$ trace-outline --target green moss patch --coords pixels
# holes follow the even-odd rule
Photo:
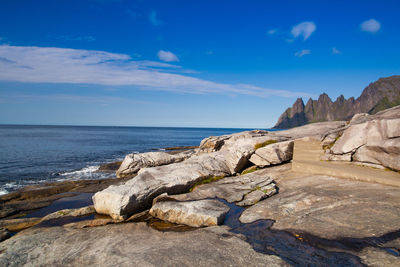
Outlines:
[[[260,168],[256,166],[253,167],[255,168],[250,168],[246,169],[241,172],[241,175],[243,175],[254,172],[258,170],[260,170]]]
[[[225,177],[226,176],[215,176],[199,181],[188,191],[191,192],[198,186],[203,184],[207,184],[221,179]]]
[[[273,144],[279,142],[276,140],[267,140],[267,141],[260,143],[255,144],[254,148],[257,150],[258,149],[264,147],[268,145]]]

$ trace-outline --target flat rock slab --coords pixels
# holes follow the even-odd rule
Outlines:
[[[212,198],[220,198],[225,200],[230,203],[234,202],[241,206],[251,205],[276,193],[278,188],[274,182],[274,176],[278,173],[284,172],[290,170],[291,166],[290,164],[286,164],[256,171],[245,175],[227,177],[210,183],[197,186],[192,192],[178,195],[161,195],[154,200],[154,202],[173,200],[176,201],[188,201]]]
[[[325,176],[297,176],[293,173],[293,178],[278,179],[280,192],[272,198],[260,202],[245,210],[239,219],[243,223],[248,223],[263,219],[275,220],[274,229],[284,230],[305,231],[317,236],[331,239],[348,237],[359,238],[383,235],[400,229],[400,188],[389,186],[349,180]]]
[[[289,266],[279,257],[255,252],[250,245],[243,240],[240,235],[230,233],[228,227],[209,227],[187,232],[160,232],[149,227],[144,223],[126,223],[115,225],[108,225],[100,227],[77,229],[62,227],[55,227],[25,230],[0,244],[0,266]]]
[[[183,224],[194,227],[213,226],[222,224],[230,208],[218,200],[199,200],[197,201],[188,201],[182,202],[172,201],[158,202],[154,204],[150,210],[150,214],[155,217],[172,223]]]
[[[193,153],[192,151],[188,151],[172,155],[165,152],[150,152],[134,154],[130,154],[126,155],[123,161],[117,171],[116,174],[118,178],[126,177],[134,174],[138,172],[142,168],[159,166],[178,162],[182,161],[190,157]]]

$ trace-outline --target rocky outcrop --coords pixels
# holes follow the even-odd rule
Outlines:
[[[324,127],[318,130],[308,125],[305,130],[301,129],[297,132],[293,131],[271,132],[257,130],[239,133],[221,137],[221,139],[216,138],[208,139],[202,143],[197,153],[189,158],[181,162],[155,167],[141,169],[136,177],[119,186],[112,186],[100,192],[96,193],[93,197],[94,207],[98,213],[110,215],[115,219],[125,219],[131,215],[151,207],[152,200],[156,197],[164,193],[173,194],[178,194],[185,193],[198,182],[216,176],[231,176],[239,173],[246,168],[253,164],[249,160],[255,152],[257,145],[272,140],[277,143],[273,147],[275,155],[273,160],[270,156],[270,164],[277,164],[281,162],[290,160],[292,146],[290,142],[283,143],[294,136],[299,137],[303,137],[310,133],[323,135],[328,129],[334,129],[343,124],[335,121],[332,125]],[[268,193],[260,194],[253,193],[251,200],[246,200],[245,203],[251,203],[256,201],[259,195],[261,199],[270,193],[267,189]],[[215,144],[219,142],[215,140],[223,140],[223,143],[217,146],[213,145],[205,145],[209,142]],[[212,148],[209,153],[204,152],[207,150],[202,146],[203,144],[207,148]],[[242,198],[236,201],[241,201],[243,197]]]
[[[346,100],[342,94],[333,102],[325,92],[319,96],[318,100],[313,100],[310,98],[305,106],[303,100],[299,97],[290,109],[289,107],[279,118],[274,128],[281,129],[285,129],[300,126],[309,123],[339,120],[348,120],[354,115],[358,113],[365,113],[374,114],[385,109],[400,105],[400,76],[390,76],[392,77],[382,78],[365,88],[359,98],[355,99],[352,97]]]
[[[351,121],[350,125],[345,128],[340,136],[331,144],[331,148],[326,150],[326,155],[324,159],[333,160],[341,160],[377,164],[395,170],[400,170],[400,106],[370,116],[364,115],[356,115]]]
[[[197,182],[210,177],[217,176],[225,176],[230,174],[230,170],[223,156],[215,153],[196,156],[182,162],[156,167],[142,169],[135,178],[130,180],[124,184],[119,186],[112,186],[95,194],[93,198],[94,207],[98,213],[109,215],[115,219],[125,219],[130,215],[150,207],[153,199],[157,196],[163,193],[177,194],[186,192]]]
[[[155,217],[168,222],[187,225],[194,227],[213,226],[222,224],[230,208],[218,200],[205,199],[207,200],[188,201],[182,202],[172,201],[158,202],[154,204],[150,210],[150,214]]]
[[[254,154],[250,158],[250,162],[260,167],[263,167],[271,165],[275,165],[283,163],[291,160],[293,155],[293,147],[294,141],[284,141],[286,142],[281,142],[273,144],[257,149]]]
[[[191,192],[177,195],[173,195],[163,194],[154,199],[154,203],[161,201],[191,201],[204,199],[219,198],[231,203],[235,203],[240,206],[248,206],[277,193],[278,189],[273,179],[273,173],[285,171],[291,168],[286,165],[281,165],[243,175],[227,177],[213,182],[196,186]]]
[[[143,223],[125,223],[79,229],[63,227],[53,227],[27,230],[0,244],[0,266],[133,266],[219,266],[224,265],[241,266],[245,264],[253,266],[289,266],[279,256],[263,254],[254,250],[250,244],[245,241],[241,235],[229,232],[229,228],[225,226],[202,228],[195,231],[179,232],[164,232],[155,230]]]
[[[128,154],[123,161],[116,173],[117,177],[120,178],[134,175],[142,168],[159,166],[178,162],[182,161],[190,157],[193,152],[189,151],[172,155],[164,152],[151,152],[135,154]]]

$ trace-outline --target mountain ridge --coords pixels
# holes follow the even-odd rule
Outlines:
[[[309,98],[305,106],[302,98],[298,98],[295,102],[292,107],[287,108],[281,115],[273,128],[278,129],[284,129],[296,127],[310,123],[317,122],[340,120],[348,120],[354,115],[358,113],[365,113],[374,114],[382,110],[395,106],[400,105],[400,75],[396,75],[388,77],[381,78],[376,81],[371,83],[366,87],[358,98],[351,97],[347,99],[341,94],[334,102],[326,93],[322,93],[317,100]]]

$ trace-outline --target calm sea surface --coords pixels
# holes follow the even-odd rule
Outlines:
[[[128,153],[155,151],[166,147],[179,146],[198,145],[203,138],[213,135],[221,135],[244,131],[249,129],[203,128],[176,128],[154,127],[105,127],[83,126],[48,126],[0,125],[0,194],[5,194],[26,185],[35,184],[48,181],[58,181],[84,179],[99,179],[113,177],[114,174],[96,172],[100,164],[120,160]]]

